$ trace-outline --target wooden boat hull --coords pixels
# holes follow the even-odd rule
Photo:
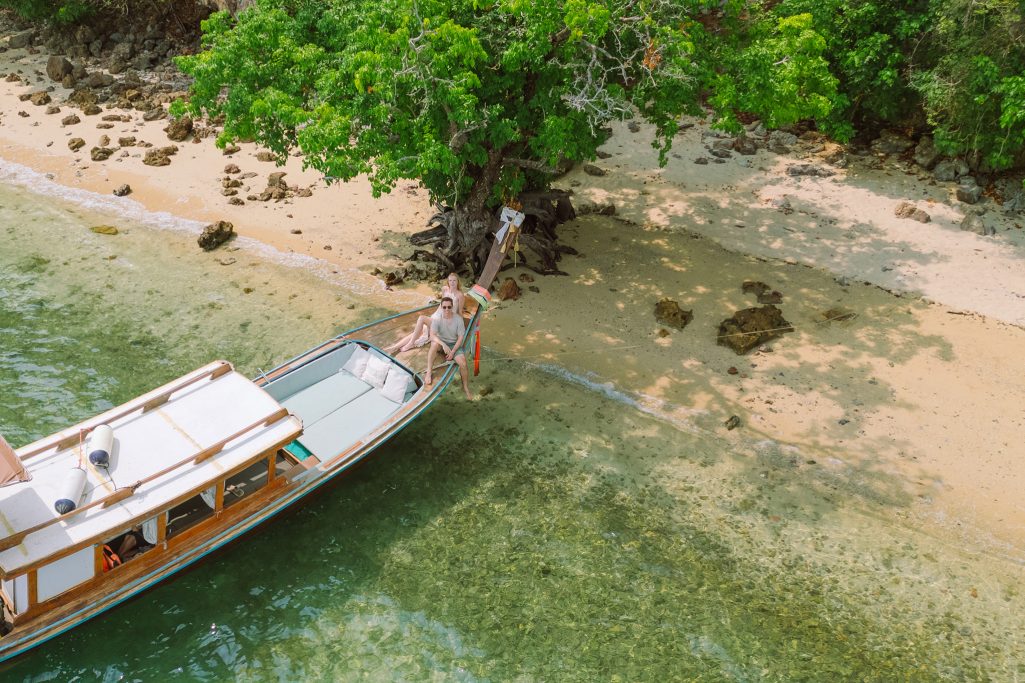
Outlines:
[[[60,605],[27,622],[16,623],[14,630],[0,638],[0,662],[8,661],[133,598],[167,580],[271,520],[284,511],[294,509],[307,497],[350,472],[373,452],[424,412],[443,392],[456,373],[456,366],[448,365],[431,388],[427,388],[389,421],[386,426],[349,451],[341,453],[331,461],[319,464],[288,478],[279,476],[250,500],[222,511],[215,523],[195,528],[166,543],[163,551],[148,558],[144,556],[119,568],[118,586],[112,588],[109,581],[96,585],[104,576],[60,597]],[[366,337],[379,342],[406,326],[430,306],[386,318],[348,332],[313,348],[254,380],[257,385],[263,386],[286,373],[302,367],[341,344]]]

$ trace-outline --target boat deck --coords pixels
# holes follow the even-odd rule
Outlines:
[[[41,441],[18,450],[32,480],[0,489],[0,534],[8,537],[59,517],[54,507],[70,471],[81,463],[86,472],[86,482],[78,509],[110,496],[117,489],[143,482],[132,495],[107,507],[100,503],[27,535],[21,543],[0,553],[0,571],[7,576],[55,553],[85,542],[168,505],[181,496],[220,479],[227,472],[240,467],[274,446],[291,440],[301,432],[301,420],[286,413],[281,404],[247,378],[233,371],[192,382],[147,411],[143,397],[62,433],[71,437],[56,442],[54,447],[39,451]],[[80,428],[106,423],[113,428],[115,440],[107,470],[91,465],[85,452],[89,443],[78,443],[74,436]],[[135,403],[137,409],[124,414]]]

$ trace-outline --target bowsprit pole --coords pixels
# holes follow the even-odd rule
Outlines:
[[[475,332],[476,336],[474,358],[474,376],[479,375],[480,351],[480,322],[484,312],[490,307],[491,297],[489,289],[497,274],[512,244],[514,244],[526,214],[504,206],[500,215],[500,226],[497,232],[487,260],[478,280],[468,293],[479,305],[475,317]]]

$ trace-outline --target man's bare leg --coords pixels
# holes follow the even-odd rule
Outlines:
[[[429,386],[432,384],[433,380],[432,375],[434,363],[434,359],[440,347],[440,343],[436,341],[432,341],[428,354],[427,361],[427,368],[425,374],[425,384]]]

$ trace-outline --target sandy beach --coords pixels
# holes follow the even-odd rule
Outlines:
[[[898,159],[856,158],[830,178],[788,176],[788,165],[821,161],[822,151],[734,156],[723,163],[695,164],[694,158],[707,156],[710,129],[697,121],[676,139],[667,167],[658,168],[649,129],[615,125],[600,178],[574,169],[555,184],[574,191],[578,206],[612,202],[616,215],[584,215],[560,228],[564,242],[579,251],[560,263],[568,277],[537,277],[521,267],[503,272],[503,277],[532,276],[519,300],[500,302],[483,325],[486,358],[475,386],[493,388],[487,365],[511,357],[546,366],[598,391],[611,392],[686,431],[714,434],[735,445],[723,463],[741,462],[767,441],[794,454],[795,467],[852,484],[838,495],[881,502],[897,523],[1024,565],[1025,561],[1025,445],[1025,382],[1021,373],[1025,334],[1025,217],[1004,214],[990,199],[985,219],[996,235],[982,237],[958,229],[968,207],[953,198],[953,183],[936,183]],[[370,272],[397,267],[410,249],[401,236],[420,230],[431,211],[425,191],[410,180],[378,200],[363,181],[329,184],[294,157],[282,168],[256,158],[260,150],[249,143],[230,156],[215,147],[213,137],[182,143],[167,167],[145,167],[139,146],[120,147],[107,161],[91,161],[89,151],[105,135],[169,146],[164,121],[143,122],[140,111],[103,110],[131,117],[101,130],[102,115],[86,116],[62,102],[69,92],[40,75],[47,56],[12,49],[0,56],[0,73],[21,73],[29,82],[0,82],[0,158],[34,169],[61,185],[104,195],[126,182],[133,190],[123,201],[199,222],[230,220],[237,232],[287,253],[306,254],[347,272],[360,273],[374,305],[402,308],[433,294],[427,285],[389,290]],[[744,280],[762,281],[783,294],[781,309],[796,330],[744,357],[715,343],[719,322],[756,302],[740,289]],[[253,176],[245,179],[239,197],[261,192],[270,173],[285,171],[288,184],[311,189],[311,196],[231,205],[221,189],[228,163]],[[664,334],[652,313],[656,302],[667,297],[694,311],[693,323]],[[50,95],[62,111],[51,114],[18,96],[54,86]],[[896,217],[893,208],[907,199],[932,215],[928,224]],[[67,146],[70,138],[83,137],[86,146],[74,152]],[[830,309],[854,314],[846,320],[828,320]],[[80,123],[64,126],[61,118],[77,111]],[[723,424],[735,414],[741,427],[729,432]]]

